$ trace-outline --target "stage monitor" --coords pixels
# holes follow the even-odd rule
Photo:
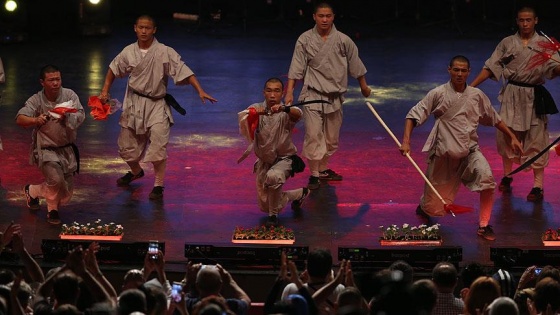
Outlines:
[[[365,269],[388,268],[394,261],[401,260],[408,262],[413,268],[432,268],[438,263],[444,261],[450,262],[457,266],[463,259],[462,247],[443,247],[429,248],[415,247],[371,249],[356,247],[338,247],[338,257],[339,261],[345,259],[351,261],[352,269]]]
[[[229,268],[242,268],[248,266],[256,266],[274,268],[279,267],[281,254],[282,252],[286,253],[288,259],[293,261],[301,268],[307,258],[309,250],[308,246],[290,246],[286,245],[270,246],[259,245],[231,246],[220,246],[197,244],[185,244],[184,252],[187,259],[196,263],[211,264],[220,264]]]
[[[135,242],[131,243],[115,242],[98,242],[100,246],[96,256],[99,263],[108,264],[143,264],[149,246],[149,242]],[[43,254],[43,260],[48,261],[64,261],[69,251],[79,246],[86,249],[93,241],[74,241],[55,239],[42,239],[41,249]],[[160,250],[165,254],[165,242],[159,242],[158,245]]]
[[[540,266],[549,265],[556,266],[556,267],[560,266],[560,249],[536,247],[515,248],[509,247],[490,247],[490,258],[494,263],[495,267],[507,269],[510,268],[525,268],[534,265]]]

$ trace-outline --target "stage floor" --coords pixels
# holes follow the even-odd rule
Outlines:
[[[128,170],[117,154],[118,113],[104,121],[95,121],[89,116],[80,129],[78,143],[82,156],[81,173],[75,177],[75,194],[70,204],[59,210],[63,223],[88,222],[99,219],[124,225],[125,231],[123,242],[137,242],[155,239],[166,242],[166,261],[180,263],[185,262],[184,244],[231,245],[232,232],[236,226],[251,227],[264,223],[266,217],[257,207],[252,158],[236,163],[248,143],[238,134],[237,113],[253,103],[263,101],[262,88],[266,78],[277,76],[285,78],[299,31],[279,26],[265,30],[212,29],[195,32],[185,26],[170,23],[161,25],[156,35],[159,41],[175,48],[194,71],[205,90],[220,101],[215,104],[201,104],[191,87],[171,87],[170,91],[188,111],[186,116],[175,115],[171,136],[164,202],[153,202],[147,199],[153,185],[152,164],[143,164],[146,176],[127,187],[117,187],[114,181]],[[344,108],[344,119],[339,150],[332,159],[331,167],[345,177],[341,182],[324,183],[306,199],[301,216],[295,216],[288,206],[280,215],[280,223],[295,230],[297,246],[331,248],[335,261],[338,247],[379,248],[380,226],[421,223],[414,212],[423,189],[423,180],[407,159],[400,155],[396,145],[369,110],[360,94],[356,80],[351,79]],[[2,192],[0,218],[2,228],[12,221],[23,225],[25,245],[32,254],[40,255],[42,239],[57,239],[61,228],[46,223],[46,204],[37,213],[27,210],[22,189],[26,183],[40,183],[41,173],[27,163],[31,130],[18,127],[14,121],[15,114],[28,97],[40,89],[37,78],[40,67],[50,62],[62,68],[63,85],[77,92],[84,108],[90,95],[99,94],[109,62],[122,48],[136,39],[131,26],[115,28],[111,36],[96,38],[61,37],[51,40],[35,39],[19,44],[3,45],[0,53],[6,69],[6,84],[0,87],[2,94],[0,129],[4,150],[0,152],[0,172]],[[471,59],[473,79],[505,32],[482,40],[476,37],[438,36],[442,28],[433,28],[423,37],[409,31],[387,33],[371,31],[376,25],[361,25],[369,30],[356,42],[368,71],[367,80],[374,92],[369,100],[400,139],[402,135],[405,114],[428,90],[448,80],[447,65],[452,55],[463,54]],[[560,227],[560,190],[560,158],[553,151],[545,175],[545,200],[538,203],[527,202],[525,198],[532,187],[532,174],[525,172],[514,175],[513,194],[505,196],[496,191],[492,222],[498,240],[491,242],[476,236],[478,212],[439,218],[445,246],[462,246],[464,263],[475,261],[491,267],[490,247],[542,247],[540,236],[546,229]],[[481,148],[494,170],[497,181],[502,177],[501,162],[494,145],[495,128],[479,127]],[[425,155],[420,151],[434,121],[417,128],[413,135],[413,158],[425,169]],[[462,188],[454,204],[478,207],[478,195]],[[501,84],[489,80],[481,86],[498,109],[497,94]],[[287,182],[285,189],[306,186],[308,173],[301,173]],[[126,80],[116,80],[111,92],[114,97],[122,99]],[[551,141],[559,136],[559,114],[550,118]],[[304,124],[299,123],[295,135],[295,144],[301,149]],[[554,97],[560,95],[557,80],[546,84]]]

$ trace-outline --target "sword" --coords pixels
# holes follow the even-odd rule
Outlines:
[[[550,150],[550,148],[560,141],[560,136],[557,138],[545,148],[543,150],[533,157],[505,176],[508,177],[521,171],[528,167],[539,158],[548,151]]]

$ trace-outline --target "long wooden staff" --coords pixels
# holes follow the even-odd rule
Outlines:
[[[450,213],[455,217],[457,213],[463,213],[470,212],[474,210],[472,207],[461,206],[452,204],[446,202],[437,190],[433,185],[407,151],[406,156],[412,164],[420,174],[426,183],[436,195],[444,205],[444,210]],[[389,128],[370,103],[366,101],[366,104],[374,115],[400,148],[401,144]]]

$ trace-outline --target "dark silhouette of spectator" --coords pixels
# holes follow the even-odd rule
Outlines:
[[[118,302],[117,311],[119,315],[128,315],[134,312],[140,312],[146,314],[147,312],[147,307],[146,296],[141,290],[137,289],[129,289],[122,292],[119,296]]]
[[[519,310],[516,304],[511,298],[502,296],[496,299],[487,307],[488,315],[520,315]]]
[[[412,284],[414,280],[414,271],[411,265],[407,262],[403,260],[398,260],[394,262],[389,266],[389,270],[398,270],[402,272],[403,274],[403,280],[407,283]]]
[[[433,312],[434,315],[449,315],[462,314],[464,307],[464,301],[454,296],[454,291],[457,285],[458,279],[458,273],[456,268],[452,263],[446,262],[440,262],[432,269],[432,280],[436,287],[437,293],[437,302]]]
[[[415,307],[418,314],[426,315],[430,315],[434,309],[436,305],[437,299],[437,291],[436,287],[432,281],[427,279],[416,280],[410,287],[412,298],[411,302]]]
[[[534,308],[538,314],[557,314],[560,310],[560,283],[554,279],[549,277],[547,277],[537,282],[535,288],[534,303],[529,302],[529,312],[532,309],[531,304],[533,304]]]
[[[513,275],[508,271],[504,269],[500,269],[492,275],[492,278],[497,281],[500,286],[501,296],[512,298],[512,300],[515,295],[517,285],[516,281]]]
[[[496,298],[500,297],[500,288],[498,283],[492,278],[487,276],[483,276],[475,280],[470,287],[468,292],[464,300],[465,306],[464,315],[476,315],[482,313],[489,304],[493,302]]]

